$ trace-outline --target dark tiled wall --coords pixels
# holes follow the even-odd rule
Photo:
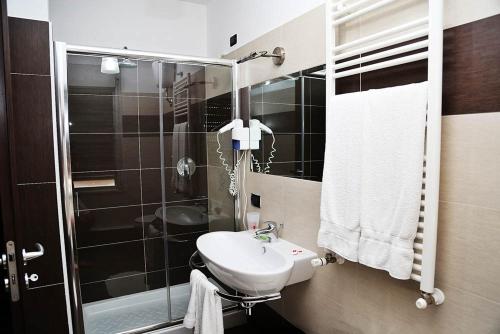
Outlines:
[[[491,17],[445,30],[444,35],[444,68],[443,99],[443,115],[494,112],[500,111],[500,68],[500,60],[500,14]]]
[[[68,333],[60,246],[55,176],[52,116],[49,30],[48,22],[9,18],[13,118],[9,126],[13,139],[12,146],[13,176],[16,187],[14,194],[15,204],[16,231],[22,235],[24,249],[33,250],[37,241],[45,247],[45,255],[29,262],[23,269],[29,275],[35,273],[39,275],[39,280],[32,283],[23,295],[24,317],[26,333]]]
[[[151,61],[133,60],[138,66],[130,68],[122,67],[117,75],[101,74],[100,69],[100,57],[70,56],[68,70],[71,160],[73,181],[112,180],[114,185],[88,188],[74,188],[79,269],[83,303],[165,287],[167,271],[170,286],[189,281],[188,259],[195,249],[196,237],[208,231],[207,165],[206,132],[231,118],[231,95],[225,95],[205,100],[205,71],[203,66],[164,64],[163,73],[165,89],[160,96]],[[174,134],[174,122],[187,122],[187,117],[174,117],[174,104],[183,101],[184,97],[174,99],[172,87],[181,72],[184,76],[190,73],[192,82],[189,92],[189,127],[186,133]],[[189,178],[179,177],[176,170],[178,158],[173,155],[173,145],[176,140],[185,141],[187,154],[196,162],[196,173]],[[163,143],[165,185],[167,241],[162,220],[161,139]],[[182,218],[200,220],[196,225],[183,224]],[[160,97],[163,106],[162,117],[164,132],[160,132]],[[176,80],[171,73],[177,73]]]
[[[273,162],[270,166],[270,174],[288,176],[320,181],[322,175],[325,127],[325,80],[317,77],[296,74],[285,78],[281,78],[252,87],[250,93],[250,112],[251,118],[258,119],[273,130],[276,142]],[[252,151],[255,157],[261,164],[261,169],[266,165],[261,163],[268,160],[271,151],[272,137],[264,134],[259,150]]]

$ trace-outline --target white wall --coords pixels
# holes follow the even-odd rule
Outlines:
[[[35,20],[48,21],[49,17],[49,9],[48,0],[7,0],[7,8],[8,16],[18,17],[22,18],[31,19]]]
[[[49,9],[50,19],[53,23],[54,39],[72,44],[118,48],[126,46],[130,49],[199,56],[207,56],[207,36],[206,32],[207,20],[207,12],[206,5],[191,2],[175,0],[49,0]]]
[[[249,0],[213,0],[208,2],[207,7],[208,26],[207,30],[208,38],[208,54],[212,57],[218,57],[238,48],[264,34],[324,3],[324,0]],[[238,34],[238,43],[231,48],[229,45],[229,38],[234,34]]]

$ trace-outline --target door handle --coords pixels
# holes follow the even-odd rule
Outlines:
[[[37,249],[36,251],[30,252],[26,252],[26,250],[24,249],[22,249],[22,253],[24,262],[24,265],[26,265],[28,261],[32,260],[44,255],[44,248],[40,243],[36,243],[35,245]]]

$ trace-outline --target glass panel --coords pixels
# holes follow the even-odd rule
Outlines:
[[[196,249],[196,238],[209,231],[222,230],[234,231],[234,199],[228,192],[229,178],[222,166],[217,153],[217,130],[232,119],[232,70],[223,66],[161,62],[156,60],[115,58],[119,67],[113,67],[114,60],[107,59],[103,74],[103,57],[92,55],[68,55],[68,79],[70,140],[79,276],[85,329],[85,333],[116,333],[166,325],[184,317],[189,299],[189,258]],[[230,133],[220,136],[221,149],[228,164],[232,166],[233,156]]]
[[[75,212],[78,263],[85,331],[89,333],[116,333],[168,323],[170,319],[167,281],[165,270],[166,258],[162,230],[154,228],[161,219],[162,188],[161,157],[159,148],[162,137],[159,130],[160,114],[160,90],[158,76],[159,63],[134,59],[113,58],[110,63],[116,62],[116,68],[107,68],[118,73],[103,73],[103,57],[83,55],[68,55],[68,92],[71,158]]]
[[[234,201],[228,192],[228,176],[222,168],[216,152],[217,147],[216,132],[220,126],[232,120],[232,95],[231,68],[219,66],[207,66],[188,64],[175,64],[172,87],[168,86],[166,94],[172,96],[163,104],[164,144],[165,168],[166,172],[165,185],[165,213],[168,262],[167,269],[169,278],[172,320],[184,318],[189,300],[189,258],[196,249],[196,238],[210,230],[234,230]],[[223,146],[226,150],[228,163],[233,164],[230,138],[224,138]]]

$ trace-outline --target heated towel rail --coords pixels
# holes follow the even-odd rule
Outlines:
[[[379,10],[402,0],[326,0],[326,88],[327,92],[326,111],[332,110],[331,97],[336,94],[336,79],[382,69],[426,59],[428,63],[428,105],[426,129],[425,154],[423,161],[424,167],[422,182],[422,197],[418,228],[414,244],[415,254],[411,279],[420,283],[421,298],[417,299],[416,306],[422,310],[430,304],[438,305],[445,301],[443,292],[435,287],[435,269],[438,214],[440,163],[442,78],[443,50],[443,0],[428,0],[428,13],[425,17],[342,44],[337,44],[339,28],[344,24],[368,14]]]

